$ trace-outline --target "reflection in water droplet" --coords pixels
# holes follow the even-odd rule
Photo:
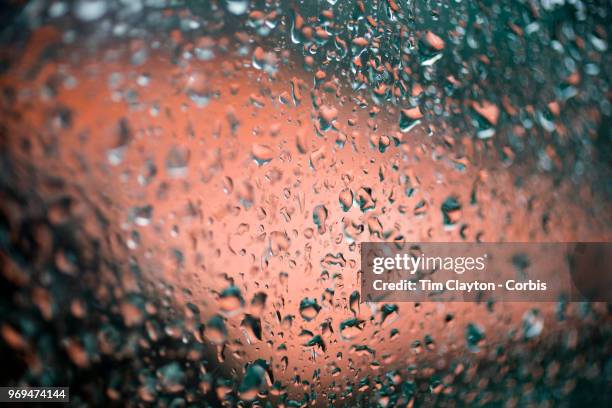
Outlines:
[[[166,171],[169,176],[175,178],[181,178],[186,176],[188,171],[188,166],[189,162],[190,152],[186,147],[180,146],[173,146],[169,151],[166,157]]]
[[[420,120],[423,116],[421,112],[419,107],[415,107],[410,109],[402,109],[400,112],[400,116],[399,125],[401,132],[406,133],[413,129],[413,128],[420,123]]]
[[[303,298],[300,303],[300,314],[305,320],[309,321],[315,319],[321,310],[321,306],[317,303],[316,299]]]
[[[220,295],[220,306],[222,311],[229,315],[233,315],[243,308],[245,303],[243,299],[239,288],[235,286],[230,286],[222,291]]]
[[[524,338],[528,339],[540,336],[543,330],[544,326],[544,319],[540,314],[538,309],[532,309],[525,312],[523,316],[523,326]]]
[[[351,318],[341,322],[339,328],[341,335],[344,340],[349,340],[354,338],[358,336],[362,331],[364,327],[364,321],[356,318]]]
[[[215,344],[219,345],[224,343],[227,339],[227,330],[224,319],[220,315],[215,315],[206,323],[205,330],[205,335],[208,340]]]
[[[133,207],[130,212],[130,220],[134,222],[137,226],[148,226],[151,222],[153,212],[153,208],[150,204],[142,207]]]
[[[313,215],[313,221],[318,228],[319,234],[324,234],[326,231],[326,226],[325,224],[327,219],[328,213],[327,209],[324,205],[319,205],[314,208]]]
[[[483,330],[478,326],[472,323],[469,323],[466,328],[465,335],[466,342],[469,350],[473,352],[477,352],[480,351],[480,347],[481,343],[485,338],[485,334]]]
[[[326,347],[325,343],[323,339],[320,335],[314,335],[308,342],[304,344],[304,346],[313,348],[313,352],[316,350],[320,350],[324,352],[326,351]]]
[[[163,391],[169,393],[173,393],[180,392],[184,387],[184,383],[185,375],[179,364],[176,362],[174,362],[162,367],[157,370],[157,376],[159,380],[160,385]]]
[[[390,323],[396,319],[398,317],[399,313],[399,307],[395,304],[383,304],[381,308],[380,307],[381,318],[380,320],[381,324]]]
[[[249,5],[249,1],[247,0],[225,0],[225,3],[229,12],[235,15],[241,15],[246,13],[248,9]]]
[[[341,205],[342,210],[346,212],[350,209],[353,203],[353,194],[351,190],[347,188],[341,191],[339,197],[339,201]]]
[[[74,13],[76,17],[83,21],[87,22],[96,20],[101,18],[106,13],[108,8],[106,0],[78,0],[74,6]]]
[[[274,157],[274,150],[270,147],[266,145],[258,144],[254,144],[252,148],[252,153],[253,157],[258,165],[262,165],[271,161]]]
[[[248,365],[242,381],[238,389],[239,395],[240,398],[246,401],[251,401],[257,398],[260,391],[266,383],[266,377],[267,375],[266,370],[259,361]]]
[[[443,223],[445,227],[449,227],[453,226],[457,224],[461,216],[461,205],[458,200],[456,196],[451,196],[446,199],[441,205],[441,209],[443,217]]]

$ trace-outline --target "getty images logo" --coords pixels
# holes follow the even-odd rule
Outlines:
[[[373,264],[372,273],[379,275],[386,271],[395,270],[402,270],[407,271],[411,274],[415,274],[418,270],[425,271],[440,270],[453,271],[458,274],[462,274],[467,271],[483,271],[486,267],[486,262],[487,254],[479,257],[429,257],[424,254],[415,256],[405,253],[403,254],[397,254],[391,257],[377,257],[373,258]]]

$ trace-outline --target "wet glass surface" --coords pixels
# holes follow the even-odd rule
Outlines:
[[[443,303],[367,303],[360,295],[360,242],[538,242],[609,241],[611,228],[610,185],[610,3],[577,1],[445,2],[392,0],[284,2],[278,1],[80,0],[7,2],[0,19],[0,355],[7,368],[0,376],[3,385],[69,386],[72,405],[185,406],[545,406],[608,405],[612,378],[610,305],[602,303]]]

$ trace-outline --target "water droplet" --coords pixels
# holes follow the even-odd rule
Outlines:
[[[74,6],[74,10],[75,16],[79,19],[83,21],[89,22],[100,19],[102,17],[107,13],[108,3],[104,0],[78,0]]]
[[[525,312],[522,319],[523,323],[523,327],[524,337],[526,339],[537,337],[542,333],[544,326],[544,320],[540,314],[539,310],[535,309],[532,309]]]
[[[254,159],[258,165],[262,165],[271,161],[274,157],[274,150],[270,147],[266,145],[260,144],[254,144],[252,147],[252,155]]]
[[[166,159],[166,171],[169,176],[175,178],[181,178],[186,176],[188,171],[188,165],[190,157],[190,151],[185,147],[176,145],[171,148],[167,154]]]
[[[358,336],[362,331],[364,327],[364,321],[356,318],[351,318],[341,322],[339,327],[342,338],[346,340],[350,340]]]
[[[152,217],[153,212],[153,208],[150,204],[142,207],[133,207],[130,212],[129,219],[137,225],[140,226],[146,226],[150,224]]]
[[[184,383],[185,375],[178,362],[174,362],[161,367],[157,371],[157,375],[159,379],[160,385],[164,392],[171,393],[176,393],[182,391],[184,387]]]
[[[473,352],[477,352],[480,351],[480,347],[481,343],[485,338],[485,334],[483,330],[478,326],[472,323],[469,323],[466,328],[465,335],[466,342],[469,350]]]
[[[353,314],[358,315],[359,311],[360,294],[359,291],[353,291],[350,296],[349,301],[349,307],[350,309]]]
[[[257,362],[249,364],[238,390],[239,396],[243,401],[252,401],[256,399],[266,383],[267,372],[262,363]]]
[[[357,199],[360,208],[362,212],[366,212],[375,208],[376,207],[376,203],[372,196],[372,189],[365,187],[361,187],[357,192]]]
[[[330,129],[334,121],[336,120],[338,115],[338,110],[334,107],[325,105],[320,107],[319,112],[319,122],[321,131],[326,131]]]
[[[304,346],[309,347],[315,347],[323,351],[324,352],[326,351],[326,347],[325,343],[320,335],[314,335],[308,342],[304,344]]]
[[[399,316],[399,307],[395,304],[383,304],[381,308],[380,307],[381,319],[380,321],[382,323],[380,324],[389,323],[394,320]],[[391,320],[387,320],[390,316]]]
[[[443,223],[445,227],[455,226],[459,220],[461,216],[461,205],[458,200],[456,196],[450,196],[443,202],[441,206],[441,210],[443,215]]]
[[[352,191],[348,188],[344,188],[340,193],[339,196],[339,201],[341,205],[342,210],[346,212],[347,211],[352,207],[353,201],[353,195]]]
[[[249,5],[249,1],[247,0],[225,0],[225,3],[227,8],[229,12],[235,15],[241,15],[245,14],[248,10]]]
[[[143,186],[147,186],[153,180],[157,173],[157,168],[152,160],[147,159],[141,168],[141,169],[137,178],[138,183]]]
[[[215,315],[206,323],[205,330],[205,337],[210,341],[215,344],[219,345],[224,343],[227,339],[227,330],[224,319],[220,315]]]
[[[322,307],[317,303],[316,299],[305,298],[300,301],[300,314],[306,321],[310,321],[316,318],[319,313]]]
[[[219,299],[221,310],[228,315],[232,315],[236,314],[239,310],[243,308],[245,303],[244,299],[242,297],[240,289],[236,286],[230,286],[225,289],[222,292]]]
[[[241,326],[245,331],[249,339],[250,344],[251,343],[257,340],[262,340],[262,327],[260,318],[258,318],[248,314],[247,313],[241,323]]]
[[[328,213],[327,208],[323,205],[317,205],[313,212],[313,221],[318,228],[319,234],[323,234],[326,232],[326,228],[325,224],[327,219]]]

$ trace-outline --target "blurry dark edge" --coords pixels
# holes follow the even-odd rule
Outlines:
[[[138,397],[138,376],[150,369],[154,377],[156,368],[177,361],[184,368],[190,348],[201,347],[207,372],[214,372],[216,367],[215,352],[192,340],[186,345],[180,340],[183,334],[190,335],[183,327],[184,312],[173,304],[173,300],[162,293],[163,289],[141,277],[139,267],[130,261],[115,223],[99,205],[66,175],[57,175],[38,164],[31,153],[34,145],[44,145],[37,132],[21,119],[18,113],[6,108],[12,100],[14,90],[3,88],[0,97],[0,195],[0,328],[9,327],[20,333],[24,343],[13,349],[0,334],[0,360],[4,368],[0,371],[0,385],[11,386],[26,384],[32,386],[70,386],[71,405],[89,404],[122,406]],[[89,336],[95,339],[102,332],[115,351],[108,354],[101,352],[97,341],[87,367],[77,367],[66,351],[65,338],[78,339],[81,344]],[[143,322],[133,327],[126,327],[118,309],[121,300],[127,299],[141,307],[148,301],[158,308],[157,315],[149,315],[140,309],[144,316]],[[186,369],[185,389],[193,391],[197,402],[220,406],[214,391],[203,394],[197,390],[201,375],[199,369],[192,364],[192,369]],[[54,253],[61,249],[73,255],[78,272],[71,274],[61,273],[54,261]],[[49,291],[53,316],[47,320],[35,303],[33,292],[39,288]],[[131,340],[148,339],[144,325],[147,320],[155,325],[160,339],[147,349],[136,344],[126,347]],[[80,320],[71,313],[70,301],[79,298],[86,306],[86,316]],[[90,236],[80,224],[95,219],[100,229],[105,232],[102,236]],[[49,221],[49,207],[59,208],[68,217],[57,225]],[[86,219],[75,218],[69,213],[73,205],[83,203],[87,209]],[[122,286],[122,279],[132,273],[140,288],[129,292]],[[41,228],[49,232],[52,238],[51,247],[37,240],[37,231]],[[181,336],[173,337],[163,334],[166,323],[180,328]],[[159,392],[156,400],[170,402],[179,394]],[[119,401],[112,401],[106,394],[107,389],[114,389],[122,393]],[[102,286],[109,290],[107,298],[101,299],[95,294]],[[43,373],[33,375],[29,370],[37,361]],[[164,350],[167,354],[161,357],[158,350]]]
[[[0,335],[0,359],[6,368],[0,372],[0,385],[18,385],[24,382],[30,385],[70,386],[72,405],[84,404],[121,406],[144,403],[138,396],[139,375],[147,371],[155,377],[155,370],[169,363],[178,362],[186,374],[184,390],[194,397],[194,402],[208,406],[222,406],[214,388],[234,376],[225,369],[219,370],[215,348],[194,341],[188,330],[181,330],[185,312],[163,293],[165,287],[141,278],[138,265],[127,262],[128,254],[115,248],[126,248],[114,224],[76,183],[71,183],[69,175],[59,176],[37,165],[30,154],[33,144],[51,154],[57,137],[50,141],[29,127],[12,107],[18,89],[7,87],[0,90],[0,184],[0,327],[5,324],[21,333],[28,343],[23,350],[13,350]],[[83,334],[96,334],[110,322],[119,347],[135,333],[135,339],[148,338],[143,323],[131,328],[124,325],[117,307],[121,298],[111,294],[114,288],[120,289],[122,274],[136,274],[135,279],[139,284],[139,292],[125,294],[140,304],[151,302],[159,310],[156,316],[145,315],[145,321],[155,322],[160,340],[152,343],[149,350],[136,345],[135,355],[106,354],[85,368],[76,366],[71,360],[61,342],[66,336],[81,339]],[[21,59],[32,34],[24,11],[27,1],[14,1],[0,4],[0,76],[10,71]],[[106,243],[93,236],[84,236],[78,220],[74,219],[60,226],[52,226],[47,219],[47,207],[50,203],[42,191],[53,192],[53,202],[60,202],[68,208],[75,203],[85,202],[91,214],[106,232]],[[55,269],[53,258],[38,260],[34,229],[41,225],[50,229],[55,239],[76,256],[79,273],[75,276],[68,276]],[[64,297],[65,302],[54,304],[53,319],[47,320],[30,300],[33,286],[46,287],[40,281],[44,273],[50,274],[51,287],[59,292],[50,297]],[[35,78],[46,62],[65,56],[65,52],[80,52],[75,47],[70,51],[61,43],[51,43],[42,48],[33,65],[20,75],[26,80]],[[212,387],[206,394],[199,391],[199,384],[204,378],[186,354],[195,347],[201,348],[204,359],[199,361],[207,368],[206,377]],[[28,374],[29,357],[43,355],[50,360],[41,362],[55,373],[51,376]],[[76,319],[71,315],[69,301],[78,298],[84,300],[89,314],[83,319]],[[35,284],[16,284],[9,275],[9,269],[25,270]],[[158,392],[152,405],[169,404],[187,394]],[[209,1],[186,1],[194,13],[206,13],[210,8]],[[112,298],[100,303],[93,293],[102,285],[108,286]],[[78,31],[88,32],[92,27],[66,17],[65,22]],[[176,338],[163,334],[166,323],[179,328],[180,335]],[[21,323],[27,321],[34,327],[31,339],[22,334]],[[99,276],[104,266],[111,270],[115,281],[110,283]],[[117,401],[109,399],[105,391],[110,388],[122,393]],[[21,220],[13,220],[11,212],[15,208],[22,208]],[[167,26],[157,28],[165,32],[178,25],[175,20],[170,19]],[[242,27],[241,18],[226,16],[237,27]],[[86,259],[81,255],[87,252],[96,253],[95,259]],[[183,334],[191,339],[187,345],[181,341]],[[224,32],[227,28],[221,25],[213,31]],[[192,308],[199,322],[199,312]],[[162,357],[157,350],[162,350],[167,354]],[[236,402],[235,394],[227,400]],[[70,111],[64,117],[70,122]],[[142,21],[132,21],[136,25]]]

